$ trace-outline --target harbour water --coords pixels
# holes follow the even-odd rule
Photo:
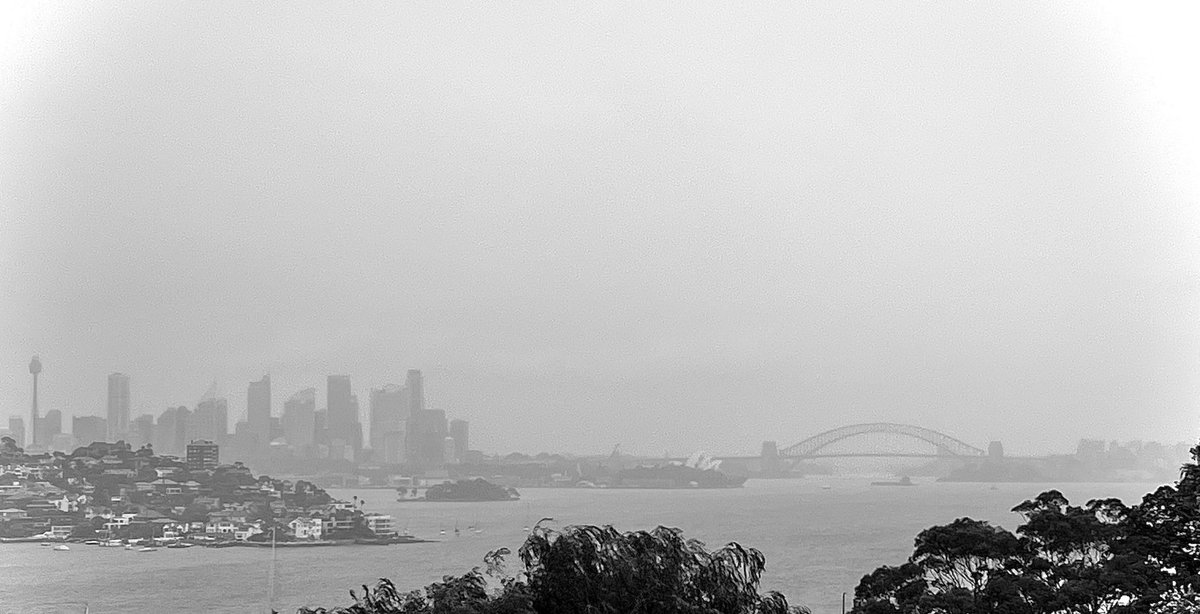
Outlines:
[[[147,553],[74,544],[66,553],[32,543],[0,545],[0,613],[81,613],[87,607],[91,614],[145,612],[259,613],[268,611],[268,603],[284,614],[303,606],[332,606],[349,604],[349,590],[388,576],[403,590],[417,589],[448,574],[459,574],[479,564],[487,551],[506,546],[515,552],[525,536],[523,529],[544,517],[554,517],[551,527],[573,524],[611,524],[622,530],[646,529],[659,525],[674,526],[714,547],[733,540],[762,551],[768,562],[762,588],[783,592],[791,603],[809,605],[817,614],[839,613],[843,591],[850,598],[859,579],[879,565],[900,563],[911,553],[913,538],[922,529],[963,516],[990,520],[1013,530],[1021,519],[1010,508],[1048,488],[1058,488],[1076,504],[1111,495],[1134,504],[1156,484],[957,484],[922,482],[910,488],[871,488],[869,478],[840,477],[793,480],[750,480],[744,488],[725,490],[624,490],[526,489],[518,502],[478,503],[398,503],[390,490],[331,490],[336,498],[365,498],[365,509],[392,514],[398,527],[437,542],[394,546],[357,546],[277,550],[275,557],[275,587],[271,588],[271,549],[248,548],[159,550]],[[513,570],[519,565],[515,555],[509,559]]]

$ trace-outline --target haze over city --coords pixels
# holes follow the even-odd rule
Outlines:
[[[980,445],[999,439],[1015,453],[1070,451],[1078,438],[1195,440],[1200,383],[1200,233],[1194,44],[1178,34],[1190,21],[1170,12],[1139,16],[1105,4],[884,5],[871,12],[807,5],[741,13],[714,7],[372,6],[353,13],[285,4],[232,12],[227,5],[103,4],[13,13],[0,49],[0,414],[23,415],[30,405],[29,357],[41,355],[40,407],[71,415],[104,414],[107,374],[129,373],[134,415],[195,403],[215,379],[228,398],[231,419],[244,415],[246,384],[269,372],[277,400],[345,373],[359,396],[421,368],[429,404],[472,422],[472,447],[490,451],[643,452],[754,454],[765,438],[787,444],[841,424],[876,421],[921,424]]]

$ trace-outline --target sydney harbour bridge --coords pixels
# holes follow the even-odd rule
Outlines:
[[[954,457],[979,457],[987,454],[984,450],[937,431],[917,426],[894,423],[865,423],[840,427],[820,433],[790,446],[778,450],[778,457],[800,460],[843,457],[904,457],[927,458]],[[850,440],[872,441],[874,435],[882,435],[892,439],[906,439],[925,443],[930,450],[923,452],[904,452],[865,446],[842,447],[831,449],[837,443]]]
[[[939,431],[918,426],[898,423],[878,422],[848,425],[824,431],[785,447],[777,447],[775,442],[765,442],[760,456],[720,457],[716,460],[743,461],[758,461],[785,471],[801,463],[826,459],[860,459],[869,458],[892,459],[941,459],[967,461],[978,460],[991,455],[1003,455],[1002,448],[995,441],[986,450]]]

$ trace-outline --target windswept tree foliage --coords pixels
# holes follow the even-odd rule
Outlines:
[[[985,522],[964,518],[923,531],[916,539],[914,552],[907,563],[899,567],[882,567],[863,577],[855,591],[854,614],[1163,614],[1200,613],[1200,445],[1192,449],[1193,461],[1183,467],[1180,480],[1146,495],[1140,504],[1129,508],[1117,499],[1092,500],[1082,507],[1073,505],[1057,490],[1048,491],[1013,508],[1025,519],[1014,534]]]
[[[371,588],[364,586],[362,594],[350,592],[355,603],[347,608],[302,610],[300,614],[786,614],[808,611],[798,607],[789,607],[785,598],[774,591],[760,596],[758,588],[765,562],[761,552],[733,543],[710,553],[700,541],[684,539],[679,530],[662,527],[649,531],[620,533],[611,527],[573,526],[561,532],[537,526],[518,552],[524,570],[515,575],[505,574],[505,549],[487,554],[485,571],[476,568],[461,576],[448,576],[420,591],[401,593],[388,579]]]

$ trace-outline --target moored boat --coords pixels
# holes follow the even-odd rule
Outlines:
[[[904,476],[898,481],[879,481],[871,482],[871,486],[915,486],[915,485],[908,476]]]

